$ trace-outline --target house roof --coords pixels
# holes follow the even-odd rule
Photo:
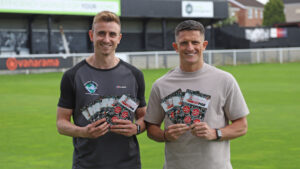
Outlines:
[[[263,8],[264,6],[263,4],[255,0],[228,0],[228,1],[233,3],[241,7],[241,8],[250,7],[256,7]]]
[[[284,5],[285,4],[294,3],[300,3],[300,1],[298,0],[283,0]]]

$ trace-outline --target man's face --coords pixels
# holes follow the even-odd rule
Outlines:
[[[95,24],[94,24],[93,28],[94,29],[89,31],[90,39],[94,44],[94,48],[95,52],[97,52],[103,55],[109,55],[114,54],[117,47],[120,42],[122,36],[120,32],[120,27],[117,23],[113,22],[99,22]]]
[[[179,53],[180,57],[180,64],[184,66],[188,66],[197,64],[201,65],[203,62],[203,51],[205,50],[208,43],[207,41],[204,41],[204,36],[200,34],[200,31],[194,30],[189,30],[185,31],[180,31],[176,39],[176,43],[172,43],[175,50]]]

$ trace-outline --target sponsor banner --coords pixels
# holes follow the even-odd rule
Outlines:
[[[270,35],[271,38],[286,38],[288,36],[287,33],[287,29],[285,28],[271,28]]]
[[[254,43],[259,42],[267,41],[269,40],[270,30],[268,29],[260,28],[257,28],[253,29],[245,29],[245,33],[246,39],[251,41],[252,42],[256,42]]]
[[[207,1],[200,1],[202,2],[196,1],[182,1],[182,17],[194,17],[209,18],[213,18],[214,16],[214,10],[213,2]]]
[[[0,70],[10,70],[10,71],[26,69],[40,69],[59,68],[68,68],[72,67],[73,63],[73,61],[72,57],[65,58],[59,57],[42,57],[36,58],[20,57],[16,58],[10,57],[12,58],[0,58]]]
[[[98,12],[106,10],[111,11],[119,15],[121,14],[120,5],[120,0],[12,0],[0,0],[0,12],[11,13],[26,13],[47,14],[70,15],[88,15],[92,16],[98,13]]]
[[[284,38],[288,37],[288,32],[286,28],[273,28],[269,29],[265,28],[255,28],[253,29],[245,29],[245,33],[246,39],[251,41],[252,42],[260,42],[269,41],[271,37],[272,38]]]

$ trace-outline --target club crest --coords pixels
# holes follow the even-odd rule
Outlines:
[[[98,84],[96,82],[92,81],[89,81],[84,84],[85,89],[90,93],[88,94],[94,94],[98,88]]]

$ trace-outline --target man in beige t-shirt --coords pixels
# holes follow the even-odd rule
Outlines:
[[[170,71],[165,75],[157,80],[153,85],[145,118],[147,125],[148,136],[155,141],[166,143],[165,150],[165,160],[164,169],[232,169],[230,158],[230,147],[229,140],[242,136],[247,133],[247,121],[246,117],[249,113],[249,111],[240,89],[235,79],[231,74],[204,63],[203,58],[203,53],[208,43],[204,38],[205,30],[201,23],[191,20],[187,20],[179,24],[175,30],[175,36],[176,40],[173,44],[174,49],[179,53],[180,59],[180,66]],[[185,124],[173,124],[164,111],[160,104],[162,99],[180,88],[184,91],[188,89],[198,91],[207,95],[212,96],[203,121],[195,123],[189,126]],[[164,130],[159,128],[164,120]]]

